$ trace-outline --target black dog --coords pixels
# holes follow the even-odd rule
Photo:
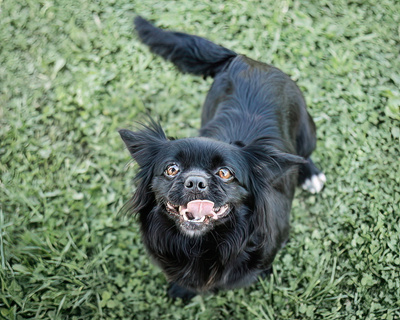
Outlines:
[[[199,137],[174,140],[167,139],[161,127],[153,122],[140,131],[120,130],[121,136],[132,156],[140,167],[137,177],[137,189],[130,203],[130,211],[139,213],[143,240],[150,254],[165,273],[170,283],[169,296],[189,299],[198,293],[234,288],[246,285],[271,272],[272,263],[277,252],[286,243],[289,233],[289,215],[296,185],[301,184],[311,192],[319,192],[326,178],[315,166],[309,157],[316,145],[315,125],[307,110],[302,94],[294,82],[279,69],[238,54],[199,37],[181,33],[162,31],[139,16],[135,20],[136,29],[141,40],[150,47],[151,51],[174,63],[181,71],[215,78],[204,105],[202,116],[202,125]]]

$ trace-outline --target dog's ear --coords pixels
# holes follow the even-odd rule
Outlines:
[[[141,168],[152,162],[153,159],[158,155],[159,151],[163,149],[168,141],[164,132],[159,124],[153,121],[149,125],[145,126],[142,130],[133,132],[129,130],[123,129],[119,130],[120,135],[122,139],[126,145],[134,160],[138,163]]]
[[[249,170],[248,187],[252,196],[255,215],[252,216],[254,227],[263,235],[267,229],[267,236],[271,246],[277,245],[275,242],[277,238],[282,236],[285,232],[286,224],[285,219],[280,216],[281,212],[277,212],[274,193],[281,188],[285,186],[285,182],[280,179],[289,175],[291,171],[296,169],[296,166],[308,162],[302,157],[281,151],[284,147],[284,142],[273,138],[264,137],[256,140],[242,148]],[[281,210],[281,206],[278,206],[278,210]],[[288,187],[289,193],[291,187]],[[279,189],[275,189],[276,185]]]
[[[281,151],[275,140],[267,137],[256,139],[256,140],[242,148],[245,153],[245,155],[251,168],[257,176],[260,175],[264,177],[264,180],[272,181],[288,172],[288,170],[292,169],[299,165],[307,162],[303,157]]]
[[[134,160],[139,164],[140,168],[136,176],[137,188],[132,198],[124,207],[123,211],[126,212],[137,213],[152,203],[154,199],[150,186],[153,175],[153,169],[162,150],[167,147],[168,140],[160,125],[154,121],[150,119],[150,125],[143,125],[143,129],[138,131],[132,131],[124,129],[119,130],[122,139],[126,145]]]

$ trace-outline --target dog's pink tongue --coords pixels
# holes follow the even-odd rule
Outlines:
[[[194,218],[194,219],[198,219],[208,215],[213,215],[215,214],[213,210],[215,204],[211,201],[205,200],[195,200],[189,202],[186,207],[182,207],[180,214],[186,214],[186,212],[188,212],[192,214]]]

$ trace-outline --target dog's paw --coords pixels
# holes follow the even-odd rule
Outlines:
[[[324,185],[326,181],[326,176],[321,171],[321,173],[313,175],[308,179],[306,179],[302,185],[301,185],[303,189],[313,194],[318,193],[322,190]]]
[[[179,284],[173,283],[171,283],[167,291],[170,298],[174,299],[179,298],[186,302],[190,301],[191,299],[197,295],[197,293],[196,293],[178,285]]]
[[[273,273],[273,267],[272,264],[269,268],[261,272],[259,276],[262,279],[266,279],[270,277]]]

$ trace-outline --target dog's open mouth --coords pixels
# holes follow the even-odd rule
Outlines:
[[[194,200],[189,202],[185,205],[178,206],[171,203],[167,201],[167,209],[169,213],[177,216],[186,221],[193,223],[203,223],[219,219],[225,216],[229,213],[229,206],[230,205],[226,204],[220,207],[215,207],[214,202],[207,200]]]

